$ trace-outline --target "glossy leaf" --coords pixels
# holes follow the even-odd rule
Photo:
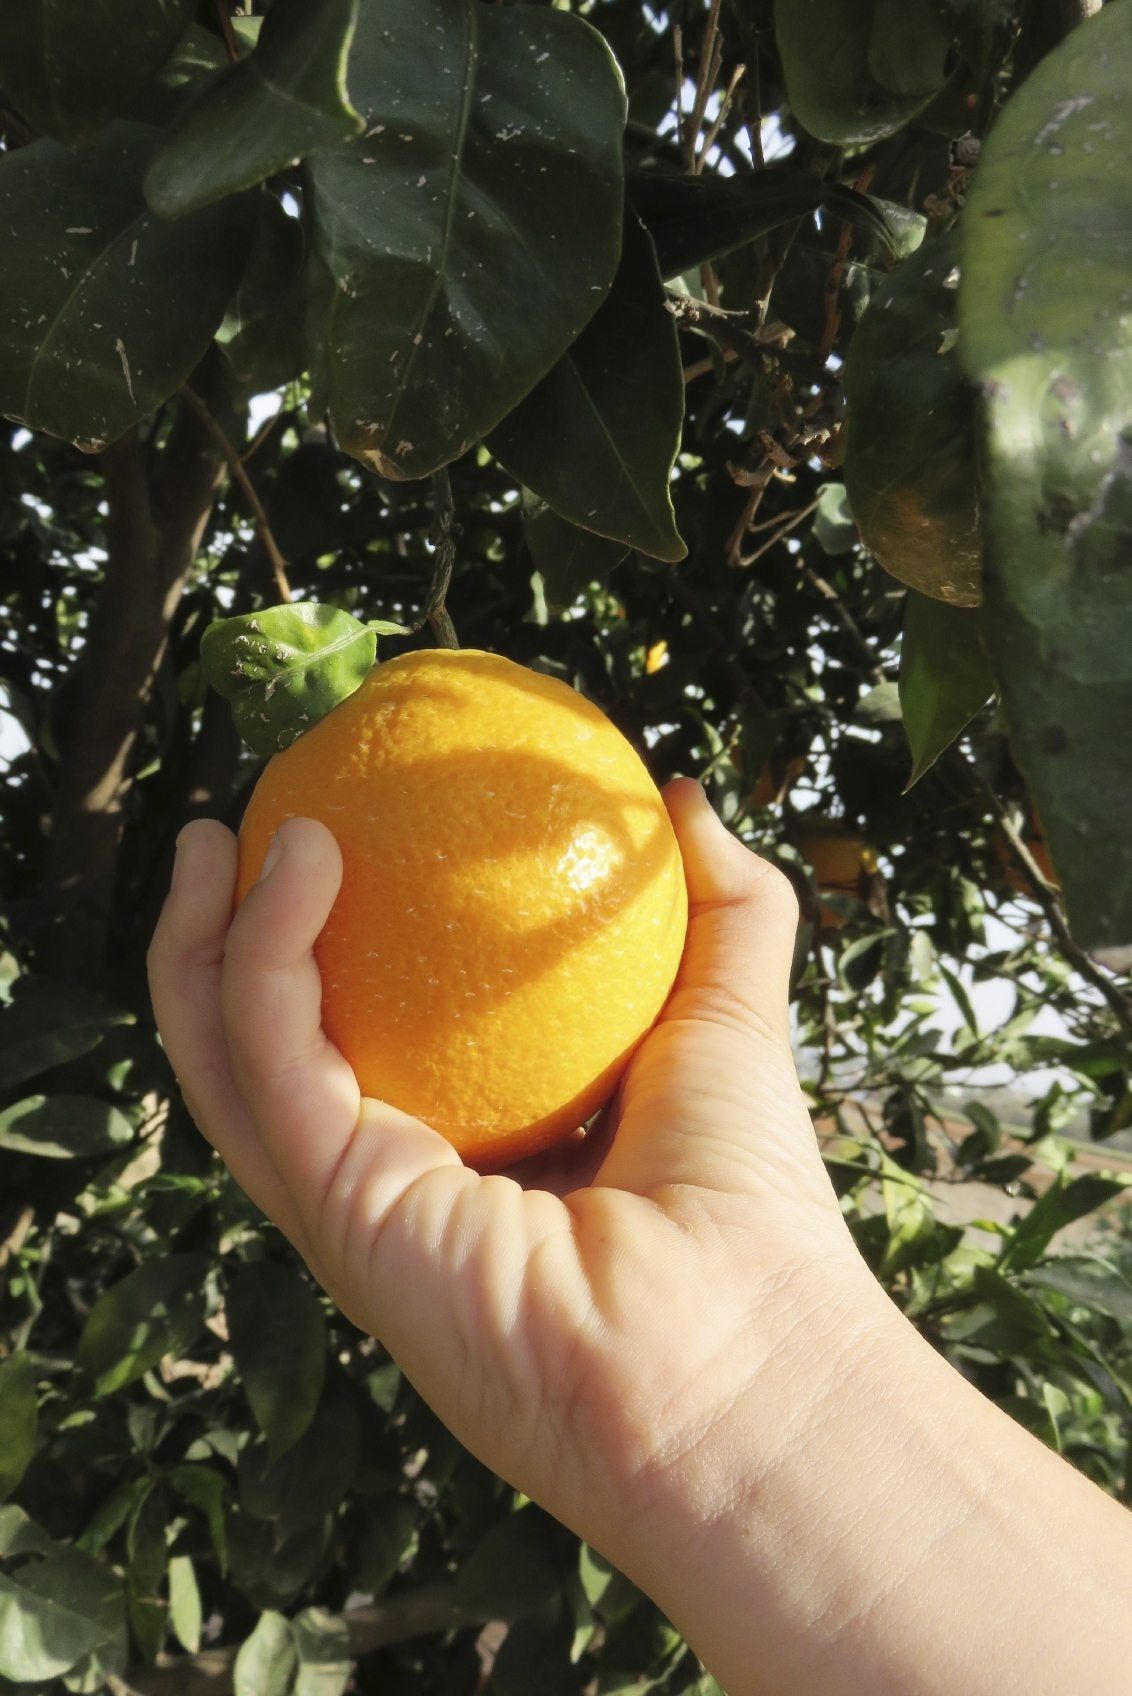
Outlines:
[[[623,543],[603,537],[569,522],[528,492],[524,497],[524,534],[532,558],[543,579],[547,605],[553,609],[565,609],[593,582],[604,582],[629,551]]]
[[[319,603],[295,603],[213,622],[201,642],[201,661],[206,681],[231,703],[237,729],[252,751],[265,756],[283,749],[359,687],[376,659],[377,633],[347,613]]]
[[[52,1159],[84,1158],[108,1152],[133,1140],[135,1133],[130,1121],[110,1103],[94,1097],[33,1095],[22,1100],[0,1112],[0,1149]]]
[[[46,140],[0,155],[0,224],[18,260],[0,268],[0,413],[92,450],[113,440],[172,394],[188,377],[206,350],[243,270],[255,230],[254,207],[236,199],[174,224],[155,218],[141,196],[141,176],[157,133],[146,126],[119,122],[77,153]]]
[[[1018,1225],[1002,1256],[1002,1265],[1015,1272],[1034,1266],[1055,1236],[1068,1225],[1095,1212],[1101,1206],[1126,1192],[1132,1183],[1132,1175],[1108,1177],[1092,1172],[1067,1181],[1064,1173],[1059,1173],[1054,1183],[1038,1200]]]
[[[234,1670],[234,1696],[289,1696],[297,1665],[297,1651],[291,1624],[283,1615],[273,1610],[263,1612],[252,1633],[241,1646],[236,1658]]]
[[[305,250],[301,226],[272,196],[265,196],[254,246],[238,286],[230,300],[215,337],[238,384],[245,393],[256,394],[275,390],[300,375],[306,364],[304,270]]]
[[[76,1353],[76,1366],[90,1380],[95,1395],[107,1395],[140,1378],[167,1353],[184,1349],[198,1334],[203,1322],[204,1295],[202,1283],[208,1264],[207,1256],[195,1253],[179,1253],[144,1263],[101,1294],[88,1316]]]
[[[981,550],[977,510],[973,397],[964,381],[954,348],[958,272],[953,241],[946,237],[923,245],[901,264],[872,299],[850,345],[844,375],[849,426],[843,474],[864,545],[888,572],[919,592],[958,605],[974,605],[981,593]]]
[[[323,0],[315,7],[306,0],[275,0],[265,19],[254,51],[222,74],[176,120],[146,171],[145,190],[150,207],[165,217],[176,218],[258,182],[311,153],[357,134],[364,125],[350,103],[346,83],[347,59],[357,20],[359,0]]]
[[[710,173],[700,176],[678,175],[637,169],[626,180],[626,196],[653,239],[662,277],[675,278],[785,224],[815,212],[823,201],[823,186],[813,174],[790,167],[772,167],[760,172],[727,177]]]
[[[626,218],[620,266],[611,291],[593,319],[554,368],[486,440],[488,448],[518,480],[569,522],[658,559],[678,562],[688,552],[677,531],[668,483],[681,441],[684,407],[684,384],[676,323],[667,307],[652,242],[635,216]]]
[[[121,1586],[113,1573],[89,1556],[73,1548],[54,1546],[40,1559],[29,1560],[7,1576],[0,1576],[0,1676],[19,1683],[59,1677],[98,1650],[123,1646],[124,1619]]]
[[[196,0],[162,0],[161,4],[139,4],[139,0],[15,0],[0,7],[0,81],[10,101],[34,129],[68,142],[88,140],[111,118],[124,113],[134,96],[168,57],[196,13]]]
[[[982,639],[980,613],[975,609],[957,607],[908,591],[901,649],[900,703],[913,764],[907,788],[913,786],[957,738],[994,693],[994,681]]]
[[[188,1653],[195,1654],[199,1650],[202,1624],[202,1603],[192,1559],[187,1555],[178,1555],[171,1558],[168,1565],[169,1618],[178,1641]]]
[[[578,17],[551,9],[485,7],[477,0],[391,0],[362,10],[350,66],[350,93],[366,118],[366,134],[347,147],[313,157],[306,167],[316,298],[310,327],[317,406],[326,408],[341,447],[387,477],[419,477],[454,459],[490,431],[549,370],[594,314],[612,284],[621,244],[623,88],[602,38]]]
[[[321,1397],[326,1361],[326,1327],[320,1303],[305,1281],[292,1268],[266,1261],[244,1267],[227,1290],[226,1306],[232,1349],[246,1394],[273,1461],[291,1449],[310,1424]]]
[[[775,0],[775,32],[790,108],[797,121],[814,136],[839,145],[868,144],[894,132],[922,110],[946,82],[951,35],[931,0]]]
[[[115,1027],[134,1023],[134,1016],[98,997],[51,982],[30,980],[0,1013],[0,1089],[11,1090],[53,1067],[92,1052]]]
[[[1073,1305],[1110,1315],[1127,1333],[1132,1334],[1132,1281],[1113,1266],[1098,1258],[1072,1256],[1059,1254],[1047,1263],[1033,1268],[1026,1275],[1026,1286],[1051,1290],[1064,1297]]]
[[[35,1452],[38,1418],[38,1406],[35,1369],[25,1353],[15,1353],[0,1362],[0,1499],[7,1497],[19,1484]]]
[[[1129,277],[1132,272],[1132,179],[1124,162],[1132,141],[1126,70],[1132,51],[1132,4],[1113,0],[1044,60],[1012,98],[986,142],[962,222],[961,353],[981,396],[983,494],[987,553],[986,642],[1000,687],[1013,749],[1042,822],[1077,940],[1088,948],[1132,947],[1132,787],[1111,781],[1113,751],[1132,744],[1132,366]]]

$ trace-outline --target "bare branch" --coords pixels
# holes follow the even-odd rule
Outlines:
[[[435,501],[435,517],[431,538],[435,553],[435,567],[425,617],[439,646],[455,649],[460,646],[455,628],[445,604],[452,577],[456,556],[454,503],[449,474],[445,467],[433,474]]]
[[[193,409],[213,438],[250,509],[256,528],[269,559],[278,592],[282,601],[290,601],[292,597],[285,560],[273,534],[266,514],[240,456],[202,398],[186,384],[181,391],[183,397]]]

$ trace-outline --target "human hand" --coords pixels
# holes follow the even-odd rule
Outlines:
[[[789,1053],[786,994],[797,912],[788,883],[726,834],[697,784],[679,781],[665,792],[688,874],[691,922],[681,972],[664,1015],[636,1054],[598,1137],[518,1175],[478,1177],[434,1131],[360,1092],[320,1025],[321,987],[312,949],[339,887],[339,851],[321,824],[293,819],[279,831],[280,854],[231,920],[237,843],[213,821],[188,826],[149,961],[154,1009],[191,1111],[247,1193],[280,1225],[345,1312],[382,1341],[445,1423],[481,1459],[576,1530],[655,1598],[734,1695],[932,1696],[1046,1689],[1124,1690],[1123,1598],[1132,1579],[1132,1536],[1123,1511],[965,1384],[896,1312],[856,1253],[825,1174]],[[574,1161],[573,1181],[548,1190],[538,1179]],[[1003,1594],[1004,1574],[1026,1569],[1028,1587]],[[1075,1595],[1072,1630],[1058,1616],[1068,1593]]]
[[[182,838],[172,890],[151,948],[151,985],[159,1026],[194,1117],[248,1194],[278,1223],[349,1317],[384,1343],[440,1417],[484,1461],[604,1548],[616,1542],[628,1519],[647,1517],[659,1475],[728,1409],[750,1398],[761,1366],[792,1334],[813,1356],[809,1382],[794,1386],[799,1403],[813,1393],[843,1319],[845,1273],[861,1269],[819,1157],[788,1047],[787,988],[797,917],[788,881],[727,835],[697,784],[680,780],[666,794],[687,868],[692,917],[681,975],[664,1017],[637,1052],[599,1136],[566,1153],[577,1169],[564,1196],[534,1186],[539,1163],[522,1176],[477,1177],[440,1136],[391,1107],[360,1097],[351,1070],[320,1030],[321,985],[311,949],[337,892],[341,862],[331,835],[314,821],[292,820],[279,831],[280,857],[230,922],[236,840],[213,821],[190,825]]]

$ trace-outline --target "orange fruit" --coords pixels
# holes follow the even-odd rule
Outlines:
[[[273,832],[287,817],[308,816],[325,822],[340,844],[345,868],[341,890],[315,950],[322,977],[324,1029],[352,1065],[362,1090],[426,1121],[451,1141],[469,1164],[495,1169],[568,1136],[609,1099],[630,1055],[659,1015],[677,974],[686,932],[687,896],[678,845],[660,795],[636,752],[596,706],[560,682],[483,651],[427,650],[378,664],[355,693],[269,762],[254,792],[240,832],[239,900],[257,878]]]
[[[876,856],[863,837],[839,821],[820,817],[808,817],[793,834],[793,843],[810,865],[816,885],[821,893],[857,896],[861,894],[862,878],[876,871]],[[845,924],[845,916],[828,902],[820,901],[818,914],[821,924],[828,928],[839,929]]]

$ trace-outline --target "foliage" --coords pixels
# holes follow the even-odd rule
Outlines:
[[[229,17],[222,6],[37,0],[0,17],[0,666],[9,718],[0,1002],[0,1689],[92,1691],[125,1670],[134,1691],[187,1688],[186,1668],[263,1696],[360,1686],[426,1694],[714,1690],[667,1621],[596,1553],[509,1490],[451,1441],[380,1349],[340,1316],[218,1167],[189,1120],[150,1022],[143,954],[187,817],[237,822],[260,759],[239,742],[228,701],[262,755],[428,627],[567,679],[603,704],[658,776],[701,773],[725,821],[795,877],[803,902],[795,1025],[807,1085],[849,1223],[877,1276],[934,1344],[985,1392],[1120,1499],[1130,1500],[1132,1250],[1119,1181],[1065,1139],[1085,1122],[1099,1140],[1132,1128],[1125,64],[1132,0],[1109,1],[1059,44],[1072,5],[363,0]],[[893,540],[873,542],[856,472],[895,462],[937,535],[968,537],[977,485],[982,609],[912,597]],[[915,295],[895,387],[886,302]],[[987,1085],[1028,1079],[1031,1106],[1009,1115]]]

